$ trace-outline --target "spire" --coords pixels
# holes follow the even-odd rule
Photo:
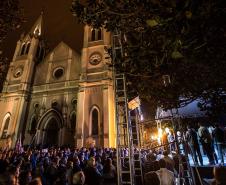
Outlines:
[[[32,35],[40,37],[38,36],[41,36],[43,33],[43,11],[42,11],[38,19],[37,19],[30,32]]]

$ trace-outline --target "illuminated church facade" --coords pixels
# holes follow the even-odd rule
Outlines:
[[[87,26],[84,27],[84,37],[82,50],[80,55],[63,42],[59,43],[52,51],[45,55],[44,44],[42,40],[43,36],[43,15],[40,16],[29,33],[18,40],[13,58],[11,62],[0,98],[0,147],[14,147],[18,138],[21,137],[24,145],[34,144],[37,145],[56,145],[60,146],[67,145],[75,146],[79,147],[94,144],[98,146],[115,147],[115,139],[114,96],[112,74],[111,68],[107,65],[106,52],[104,47],[110,45],[111,39],[110,33],[102,29],[97,30]]]

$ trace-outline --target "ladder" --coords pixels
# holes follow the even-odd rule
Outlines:
[[[143,179],[141,165],[141,158],[140,149],[135,149],[134,146],[139,146],[139,137],[137,134],[138,131],[137,126],[137,121],[136,117],[131,117],[130,112],[128,108],[128,104],[126,86],[126,77],[124,73],[118,73],[114,66],[118,61],[123,55],[122,42],[121,33],[116,30],[112,37],[112,48],[113,70],[114,87],[115,95],[115,115],[117,136],[117,143],[116,141],[117,149],[117,169],[118,185],[140,185]]]
[[[137,185],[143,184],[143,175],[142,171],[141,150],[141,135],[139,126],[140,116],[139,108],[137,108],[133,110],[129,110],[129,119],[131,127],[132,135],[132,139],[131,141],[134,147],[134,161],[135,179],[135,184],[139,184]]]
[[[127,103],[127,96],[126,92],[125,75],[123,74],[115,74],[115,94],[116,116],[117,138],[117,165],[118,181],[118,185],[135,185],[135,181],[134,174],[135,174],[133,153],[134,151],[133,143],[131,140],[132,136],[131,127],[129,120],[128,110]]]
[[[179,143],[177,140],[176,142],[178,150],[179,162],[179,179],[184,179],[185,182],[183,183],[190,185],[195,185],[195,181],[193,180],[195,180],[193,171],[190,165],[188,155],[188,147],[187,149],[186,144],[184,140],[182,139],[181,143],[183,147],[183,148],[184,149],[180,148]]]

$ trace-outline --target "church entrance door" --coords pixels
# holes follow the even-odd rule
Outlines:
[[[62,143],[62,137],[63,119],[61,115],[58,111],[54,109],[51,109],[47,111],[46,112],[40,119],[38,123],[38,127],[36,140],[36,144],[40,145],[38,144],[44,145],[44,147],[49,146],[60,146]]]
[[[57,120],[53,118],[52,118],[47,122],[46,127],[44,131],[45,133],[43,144],[46,145],[51,146],[58,145],[59,137],[59,130]]]

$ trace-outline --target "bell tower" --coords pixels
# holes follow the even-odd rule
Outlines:
[[[114,106],[113,82],[112,77],[112,69],[107,65],[107,61],[106,56],[109,54],[105,51],[105,47],[109,47],[111,43],[111,34],[102,28],[96,29],[86,25],[84,28],[84,37],[82,53],[81,60],[81,72],[79,86],[77,109],[77,118],[76,139],[78,147],[85,146],[90,146],[92,143],[98,146],[113,147],[115,146],[115,141]]]
[[[23,130],[25,126],[26,120],[26,115],[25,117],[27,111],[31,93],[31,89],[33,82],[36,62],[37,62],[43,57],[44,53],[43,46],[41,40],[43,33],[43,15],[41,14],[35,23],[30,31],[27,35],[21,35],[21,38],[18,40],[14,55],[9,68],[6,79],[4,83],[3,90],[0,99],[0,122],[2,122],[0,125],[0,145],[8,144],[9,147],[13,147],[18,137],[23,134]],[[7,126],[6,124],[4,120],[7,120]]]

